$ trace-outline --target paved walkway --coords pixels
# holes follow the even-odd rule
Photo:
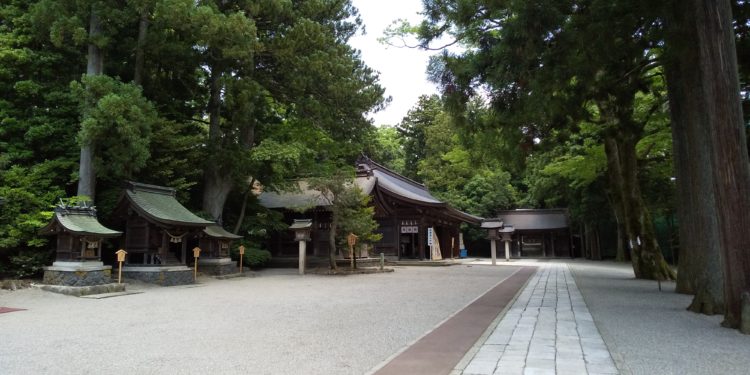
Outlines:
[[[460,311],[385,364],[374,373],[378,375],[426,375],[449,374],[466,353],[480,338],[498,314],[512,302],[514,297],[536,271],[536,267],[513,267],[518,270]]]
[[[465,375],[533,374],[617,374],[618,371],[572,276],[567,264],[555,263],[543,264],[505,315],[462,372]]]

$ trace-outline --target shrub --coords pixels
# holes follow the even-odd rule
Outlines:
[[[238,247],[241,245],[245,245],[246,249],[244,255],[243,264],[253,269],[258,269],[267,266],[272,257],[270,252],[267,250],[254,247],[241,243],[239,243],[231,248],[230,254],[233,260],[239,260],[239,252]]]
[[[43,271],[43,267],[49,263],[50,257],[48,253],[44,252],[28,252],[18,255],[10,257],[11,269],[14,277],[21,278],[35,276],[39,276]]]

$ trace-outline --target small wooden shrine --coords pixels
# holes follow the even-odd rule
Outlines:
[[[165,285],[180,285],[193,283],[193,272],[186,265],[192,258],[192,252],[188,253],[188,241],[199,236],[207,226],[215,224],[195,215],[176,200],[176,189],[133,182],[127,182],[126,188],[119,201],[115,210],[115,216],[125,230],[125,237],[122,246],[128,253],[123,271],[124,277]]]
[[[217,223],[206,227],[199,236],[199,246],[201,249],[201,256],[198,261],[201,272],[214,275],[224,275],[238,272],[235,263],[231,260],[229,252],[232,241],[242,238],[242,236],[236,235],[227,231]]]
[[[120,237],[123,233],[105,227],[98,222],[95,207],[79,206],[69,206],[64,204],[55,208],[53,217],[49,223],[38,232],[43,235],[56,235],[56,258],[52,266],[45,267],[43,283],[52,285],[83,286],[101,285],[111,283],[111,266],[104,266],[101,260],[102,241],[108,238]]]

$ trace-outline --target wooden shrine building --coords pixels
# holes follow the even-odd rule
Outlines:
[[[460,224],[464,222],[479,225],[481,218],[461,212],[432,196],[425,186],[396,173],[366,157],[361,157],[357,162],[357,172],[353,183],[365,193],[370,195],[375,209],[375,219],[380,227],[376,230],[382,235],[382,239],[373,245],[375,254],[382,253],[391,260],[407,259],[423,259],[454,258],[459,256],[459,240]],[[308,246],[308,255],[322,257],[328,255],[328,229],[330,225],[330,205],[320,192],[309,188],[306,182],[300,180],[299,185],[300,191],[292,193],[263,192],[259,197],[260,203],[267,208],[282,210],[285,216],[285,222],[291,223],[293,219],[313,219],[313,225],[311,236],[312,246]],[[291,233],[277,233],[271,240],[269,248],[275,257],[297,257],[297,245]],[[428,237],[428,232],[432,234],[432,242]],[[430,242],[434,243],[433,247],[427,247]],[[436,250],[433,256],[430,249]]]
[[[573,257],[569,214],[567,209],[517,209],[517,210],[498,211],[498,220],[503,222],[505,226],[511,226],[514,230],[511,245],[511,256],[523,258],[568,257]]]
[[[56,257],[53,265],[45,268],[43,284],[74,286],[90,286],[111,283],[111,266],[104,266],[101,260],[102,241],[108,238],[120,237],[123,233],[105,227],[98,222],[95,207],[60,205],[54,209],[54,214],[50,222],[38,231],[41,235],[56,235]]]
[[[198,217],[179,203],[175,197],[176,189],[133,182],[127,182],[127,186],[116,207],[114,215],[125,231],[125,237],[122,246],[127,252],[126,265],[122,268],[124,277],[165,285],[179,285],[193,283],[193,271],[186,266],[192,259],[192,251],[188,247],[188,241],[199,237],[208,226],[215,225],[215,223]]]
[[[198,263],[202,272],[214,275],[223,275],[237,273],[238,271],[235,263],[231,260],[229,252],[232,241],[242,238],[242,236],[236,235],[227,231],[217,223],[206,227],[199,235],[198,245],[202,251]]]

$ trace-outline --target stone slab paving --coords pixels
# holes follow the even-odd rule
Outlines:
[[[463,375],[542,374],[592,374],[618,374],[618,370],[598,330],[569,269],[567,264],[549,263],[542,265],[492,332],[463,370]]]

